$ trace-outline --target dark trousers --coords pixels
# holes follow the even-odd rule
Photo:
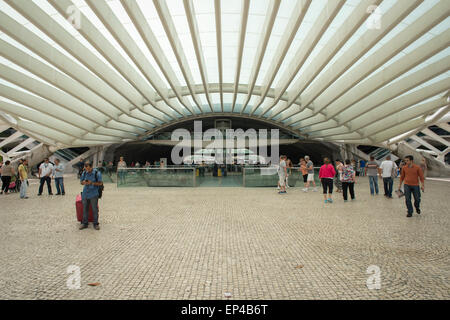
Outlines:
[[[2,182],[2,186],[1,191],[7,193],[9,189],[9,187],[11,180],[11,176],[2,176],[1,178]]]
[[[350,193],[351,199],[355,199],[354,186],[354,182],[342,182],[343,194],[344,201],[345,200],[347,200],[348,191],[349,189]]]
[[[40,178],[39,194],[42,194],[43,190],[44,183],[47,183],[48,193],[51,194],[52,194],[51,183],[51,178],[49,176],[45,176]]]
[[[416,210],[420,209],[420,201],[421,195],[419,186],[415,186],[407,185],[405,183],[404,188],[405,200],[408,211],[408,215],[413,213],[413,209],[411,199],[411,193],[414,197],[414,206]]]
[[[385,196],[392,197],[393,187],[393,178],[391,177],[387,177],[389,178],[383,178],[384,192]]]
[[[59,193],[65,194],[64,184],[63,179],[63,177],[56,177],[55,179],[55,183],[57,191],[57,194],[61,194]]]
[[[93,206],[92,207],[93,219],[93,224],[95,225],[99,224],[98,221],[98,197],[93,197],[95,198],[86,199],[82,199],[83,209],[83,218],[81,223],[88,226],[89,209],[89,205]]]
[[[327,194],[327,188],[329,194],[332,194],[333,190],[333,178],[322,178],[321,181],[323,189],[323,194]]]

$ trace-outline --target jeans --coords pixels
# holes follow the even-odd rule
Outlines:
[[[47,183],[48,193],[51,194],[52,194],[51,183],[51,178],[49,176],[45,176],[40,178],[40,183],[39,190],[38,194],[42,194],[44,183]]]
[[[1,178],[2,182],[2,186],[1,191],[7,193],[9,189],[9,187],[11,180],[11,176],[2,176]]]
[[[120,184],[124,184],[126,183],[125,178],[126,173],[125,170],[119,170],[118,172],[119,180]]]
[[[373,196],[374,192],[374,188],[377,195],[378,193],[379,195],[378,182],[378,177],[376,176],[369,176],[370,191]]]
[[[24,198],[26,197],[26,193],[28,188],[28,180],[26,179],[24,179],[21,184],[20,189],[20,198]]]
[[[388,178],[383,178],[384,190],[386,196],[391,197],[392,197],[393,185],[393,178],[391,177],[386,177]]]
[[[63,177],[56,177],[55,179],[55,183],[57,191],[57,194],[61,194],[59,193],[65,194],[64,184],[63,179]]]
[[[354,186],[354,182],[342,182],[343,194],[344,201],[345,200],[347,200],[347,192],[349,189],[350,193],[351,199],[355,199]]]
[[[411,201],[411,193],[413,194],[414,198],[414,206],[416,209],[416,211],[420,209],[420,201],[421,195],[419,186],[415,186],[407,185],[405,183],[404,188],[405,200],[408,211],[408,215],[413,213],[413,209]]]
[[[82,199],[83,207],[83,218],[81,223],[84,225],[88,225],[89,209],[89,204],[91,205],[93,214],[93,224],[96,225],[98,224],[98,197],[93,197],[95,198],[86,199]]]

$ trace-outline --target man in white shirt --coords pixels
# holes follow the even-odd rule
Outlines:
[[[53,173],[53,165],[50,163],[48,158],[45,158],[43,163],[40,165],[39,169],[39,173],[40,183],[38,196],[41,196],[42,194],[44,183],[47,183],[48,191],[49,195],[53,195],[51,187],[51,177]]]
[[[386,159],[381,164],[379,168],[380,168],[380,174],[383,180],[384,187],[385,197],[392,199],[393,180],[397,171],[397,166],[395,162],[391,160],[391,156],[390,155],[386,157]]]

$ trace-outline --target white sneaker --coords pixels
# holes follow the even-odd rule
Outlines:
[[[307,188],[303,188],[302,191],[304,192],[308,192],[308,189]]]

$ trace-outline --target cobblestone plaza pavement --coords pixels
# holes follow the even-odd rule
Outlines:
[[[67,196],[47,196],[37,197],[37,181],[33,180],[29,190],[30,200],[19,200],[18,193],[0,197],[1,230],[0,243],[0,299],[225,299],[225,293],[231,293],[231,299],[450,299],[450,225],[449,208],[450,182],[428,181],[422,199],[422,215],[407,219],[404,199],[385,199],[382,195],[370,197],[367,178],[360,178],[356,187],[357,201],[344,203],[340,194],[334,194],[334,204],[323,204],[321,192],[302,193],[301,189],[289,189],[287,195],[280,195],[272,188],[139,188],[117,189],[114,184],[106,184],[104,195],[100,202],[100,232],[90,228],[79,232],[75,216],[75,195],[82,189],[74,177],[66,179]],[[80,266],[81,272],[81,289],[72,291],[66,286],[68,265]],[[367,268],[373,264],[380,268],[381,290],[369,290],[366,284]],[[99,286],[88,286],[97,281]]]

